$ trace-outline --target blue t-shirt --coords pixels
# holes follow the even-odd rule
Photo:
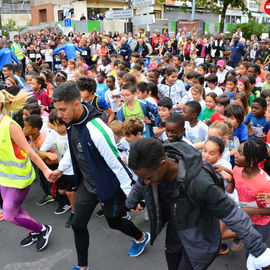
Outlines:
[[[232,51],[230,59],[231,62],[235,63],[239,62],[241,58],[244,54],[246,47],[240,42],[236,43],[238,44],[233,43],[231,47],[231,51]]]
[[[253,137],[255,137],[262,136],[267,134],[270,128],[270,123],[267,122],[265,117],[259,118],[253,116],[251,112],[249,112],[245,118],[245,120],[244,120],[246,124],[250,123],[253,131]]]
[[[104,83],[97,83],[96,94],[104,99],[105,99],[105,93],[108,89],[107,85],[104,81]]]
[[[228,90],[226,90],[225,93],[230,99],[230,102],[231,104],[237,91],[236,89],[235,92],[231,94],[230,94]]]
[[[96,100],[95,104],[92,104],[93,99],[87,102],[96,108],[97,110],[101,111],[105,111],[110,107],[106,101],[105,100],[105,99],[99,96],[97,98],[97,102]]]
[[[241,143],[246,140],[248,140],[249,136],[248,135],[248,130],[247,126],[243,123],[242,123],[235,129],[233,137],[234,136],[238,137],[238,138],[240,142]]]

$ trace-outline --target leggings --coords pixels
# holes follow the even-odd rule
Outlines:
[[[95,208],[99,201],[96,194],[90,193],[81,184],[77,191],[75,207],[75,213],[72,222],[72,227],[74,232],[75,242],[78,260],[78,266],[88,266],[88,258],[89,236],[89,231],[88,233],[87,225]],[[121,232],[138,240],[142,237],[142,232],[130,221],[122,218],[122,216],[108,217],[107,218],[105,213],[105,217],[110,228],[121,231]]]
[[[42,231],[42,225],[30,217],[28,214],[21,206],[30,189],[30,186],[27,187],[23,189],[12,188],[10,187],[5,187],[0,185],[0,191],[3,201],[3,216],[5,220],[18,226],[24,227],[27,230],[31,233],[38,232]]]

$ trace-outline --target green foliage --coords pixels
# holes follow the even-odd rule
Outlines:
[[[243,37],[246,39],[250,39],[250,38],[252,34],[256,34],[258,36],[262,34],[263,32],[268,33],[269,29],[269,26],[266,24],[260,24],[255,21],[252,20],[248,23],[244,23],[238,24],[232,27],[231,34],[237,33],[236,32],[238,28],[242,28],[241,29],[243,33]]]

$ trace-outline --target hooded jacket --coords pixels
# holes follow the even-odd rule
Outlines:
[[[68,41],[60,47],[54,50],[53,53],[55,55],[60,51],[64,50],[65,54],[68,59],[68,60],[73,59],[77,59],[76,50],[80,52],[81,54],[82,52],[82,50],[72,43]]]
[[[226,196],[214,182],[207,171],[202,168],[202,158],[200,152],[193,147],[182,141],[172,143],[167,143],[163,145],[167,156],[177,161],[179,165],[178,171],[170,201],[169,218],[167,221],[164,217],[168,216],[161,212],[162,209],[158,195],[158,186],[145,185],[140,178],[133,187],[126,202],[126,206],[131,209],[135,208],[140,200],[144,198],[148,212],[150,224],[151,236],[151,244],[153,242],[161,230],[164,224],[168,221],[175,232],[179,238],[184,249],[194,270],[203,270],[207,268],[215,258],[220,246],[221,238],[219,220],[220,219],[237,234],[240,239],[244,242],[247,250],[257,257],[263,253],[266,249],[266,245],[262,242],[262,237],[254,228],[250,219],[245,212],[236,206],[232,200]]]
[[[164,97],[168,97],[172,99],[173,105],[173,110],[179,110],[177,109],[177,105],[178,103],[182,103],[184,104],[189,101],[189,96],[188,98],[187,92],[184,85],[181,81],[177,80],[173,85],[167,85],[164,78],[158,86],[158,97],[160,98]]]
[[[131,183],[132,175],[126,166],[125,166],[120,157],[114,140],[113,132],[100,118],[100,112],[96,111],[93,105],[82,103],[85,112],[78,122],[71,123],[67,130],[68,132],[69,148],[77,186],[79,186],[82,176],[79,166],[71,147],[74,134],[79,134],[80,138],[80,145],[76,146],[81,148],[84,154],[85,160],[88,165],[89,171],[93,179],[98,196],[101,202],[106,202],[114,199],[117,195],[121,187],[126,195],[128,195],[131,188]],[[71,132],[76,128],[78,132]]]

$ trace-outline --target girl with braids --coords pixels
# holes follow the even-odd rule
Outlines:
[[[240,145],[236,154],[235,155],[235,163],[236,165],[233,170],[233,177],[235,181],[235,187],[238,192],[240,205],[250,217],[255,229],[262,235],[264,243],[266,241],[270,233],[270,207],[256,198],[259,193],[270,193],[270,186],[269,175],[259,167],[259,163],[265,160],[269,161],[268,149],[267,144],[260,139],[256,138],[251,138]],[[233,241],[237,243],[237,238]]]
[[[41,69],[40,75],[44,80],[46,84],[46,86],[47,92],[50,98],[51,99],[53,92],[54,87],[53,84],[54,76],[53,72],[49,69],[43,69],[42,71]]]
[[[3,215],[5,220],[16,225],[23,227],[29,232],[29,235],[21,241],[21,246],[28,246],[37,241],[37,250],[41,250],[45,248],[48,243],[49,238],[52,228],[50,225],[42,225],[29,216],[28,214],[21,206],[30,189],[30,186],[35,178],[35,171],[32,166],[30,159],[40,168],[47,179],[50,177],[51,171],[40,158],[31,148],[27,142],[23,133],[20,127],[9,115],[12,111],[15,113],[22,109],[24,104],[29,97],[29,93],[25,91],[20,91],[15,97],[3,89],[0,93],[0,142],[0,191],[3,202]]]
[[[46,89],[46,85],[45,81],[41,76],[37,76],[31,80],[31,86],[33,93],[34,96],[40,101],[40,105],[42,105],[46,107],[47,108],[51,105],[51,101],[48,94]]]

